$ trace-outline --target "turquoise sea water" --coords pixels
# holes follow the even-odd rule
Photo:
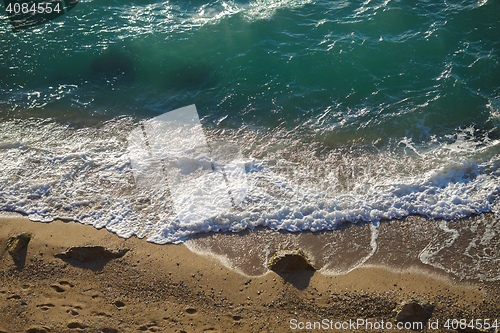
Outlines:
[[[107,229],[126,237],[135,234],[159,243],[178,241],[196,232],[253,228],[260,225],[293,231],[332,229],[345,222],[376,221],[413,214],[448,219],[494,210],[500,190],[500,1],[310,1],[306,0],[256,1],[105,1],[81,1],[74,9],[58,19],[26,31],[12,33],[5,11],[0,20],[0,209],[25,213],[33,220],[73,219]],[[249,186],[246,200],[239,206],[208,221],[183,226],[172,214],[168,194],[136,189],[127,152],[127,137],[131,130],[152,117],[195,103],[208,140],[237,143],[245,160]]]

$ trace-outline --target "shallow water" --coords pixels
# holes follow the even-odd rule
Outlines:
[[[251,277],[268,273],[267,264],[277,251],[286,250],[301,249],[317,270],[326,275],[334,275],[345,274],[361,266],[382,266],[400,272],[415,270],[445,275],[457,281],[476,281],[496,283],[500,280],[500,226],[496,217],[490,213],[476,216],[449,222],[443,220],[438,222],[417,216],[411,216],[401,220],[385,221],[376,226],[369,224],[346,225],[340,230],[313,233],[309,232],[292,233],[286,232],[275,232],[260,228],[239,233],[222,233],[200,234],[185,242],[186,246],[195,253],[214,256],[227,266]]]

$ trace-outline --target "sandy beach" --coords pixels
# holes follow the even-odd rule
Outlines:
[[[0,29],[0,333],[145,332],[192,333],[373,332],[500,333],[500,1],[333,1],[293,0],[91,1],[6,1]]]
[[[360,267],[341,275],[324,274],[320,271],[279,274],[269,271],[260,276],[247,276],[239,270],[229,268],[214,256],[195,254],[183,244],[156,245],[134,237],[127,239],[120,238],[110,232],[73,222],[56,221],[51,223],[30,222],[26,217],[5,216],[0,218],[0,278],[1,282],[0,297],[0,332],[261,332],[322,331],[299,329],[299,323],[320,322],[326,319],[333,324],[362,319],[373,322],[395,322],[393,309],[404,302],[414,300],[436,304],[429,323],[439,321],[439,332],[457,332],[443,327],[447,319],[497,319],[500,313],[498,298],[499,284],[476,281],[459,281],[450,276],[414,263],[399,269],[383,265],[384,249],[381,243],[373,257]],[[73,246],[87,246],[92,245],[104,246],[109,249],[131,249],[122,257],[82,262],[72,259],[62,259],[54,256]],[[33,234],[24,257],[17,265],[6,249],[8,238],[22,232]],[[374,331],[364,327],[335,330],[333,326],[325,331],[354,332]],[[251,238],[257,231],[239,237]],[[425,332],[437,331],[426,327]],[[311,233],[309,237],[321,237]]]

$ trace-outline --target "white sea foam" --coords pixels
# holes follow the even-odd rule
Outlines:
[[[46,222],[59,218],[71,219],[100,228],[105,227],[123,237],[135,235],[156,243],[180,242],[194,233],[225,230],[238,231],[263,225],[271,229],[295,231],[335,229],[341,223],[371,222],[417,214],[433,218],[451,219],[493,210],[500,188],[500,142],[492,140],[481,140],[470,135],[470,130],[460,131],[432,147],[413,145],[419,153],[407,155],[404,150],[350,149],[346,151],[332,151],[328,156],[314,159],[306,150],[297,154],[308,157],[309,166],[279,158],[246,160],[228,145],[209,141],[213,156],[199,155],[179,158],[176,163],[195,165],[213,163],[212,178],[205,186],[196,177],[174,184],[181,193],[176,199],[156,177],[149,178],[144,165],[137,164],[138,170],[142,170],[143,178],[134,176],[126,138],[134,134],[137,127],[129,119],[121,118],[109,122],[99,129],[75,129],[48,121],[7,121],[0,124],[0,142],[5,143],[0,150],[0,210],[21,212],[33,220]],[[215,199],[213,207],[225,208],[211,212],[205,206],[190,202],[190,196],[213,191],[214,182],[226,191],[227,205]],[[178,218],[180,206],[189,208],[181,211],[194,215],[197,219]],[[249,142],[248,137],[244,139],[247,147],[254,147],[256,142]],[[227,201],[229,190],[233,199]],[[285,149],[289,143],[283,142]]]
[[[282,9],[290,9],[303,7],[305,5],[312,2],[311,0],[254,0],[247,3],[240,3],[232,1],[213,1],[200,6],[190,19],[195,24],[215,23],[224,18],[231,16],[235,14],[242,13],[244,17],[250,21],[269,19],[274,16],[277,10]]]

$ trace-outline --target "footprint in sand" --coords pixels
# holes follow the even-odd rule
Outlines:
[[[197,313],[197,310],[194,308],[188,308],[184,311],[187,311],[185,312],[191,315],[193,315]]]
[[[60,281],[59,284],[62,285],[68,286],[72,288],[73,286],[74,288],[74,285],[67,281]]]
[[[65,291],[65,289],[60,286],[56,284],[51,284],[50,286],[57,292],[61,293]]]
[[[112,316],[104,312],[100,312],[92,311],[92,313],[91,314],[95,316],[107,317],[109,318]]]
[[[72,321],[67,324],[67,326],[68,328],[73,329],[79,328],[80,329],[86,329],[84,328],[88,327],[83,324],[77,321]]]
[[[74,309],[67,309],[66,312],[74,316],[80,315],[79,314],[79,313],[76,308],[72,308]]]
[[[30,333],[45,333],[49,331],[45,328],[40,326],[35,326],[30,328],[25,332]]]
[[[43,304],[36,305],[38,308],[39,306],[42,311],[47,311],[51,308],[56,306],[55,305],[50,303],[47,303]]]
[[[7,296],[7,300],[15,299],[16,300],[21,299],[21,296],[16,294],[15,295],[8,297]]]
[[[152,323],[150,324],[142,325],[137,328],[140,331],[145,331],[156,332],[160,329],[157,327],[156,328],[156,323]]]
[[[102,333],[118,333],[118,330],[117,329],[109,328],[104,328],[100,331],[102,331]]]
[[[74,285],[67,281],[60,281],[59,284],[52,284],[50,285],[56,292],[61,293],[65,291],[67,290],[63,287],[63,286],[71,288],[75,286]]]

